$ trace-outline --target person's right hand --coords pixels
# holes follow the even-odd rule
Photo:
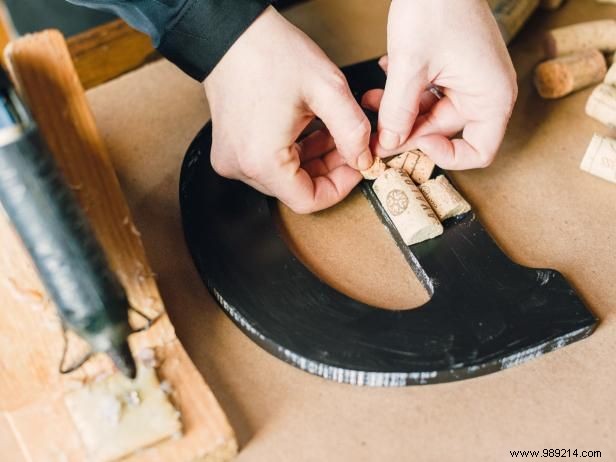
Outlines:
[[[308,213],[330,207],[343,199],[362,178],[359,172],[372,166],[373,158],[369,148],[370,128],[369,122],[354,99],[342,73],[313,41],[269,7],[236,41],[204,82],[212,116],[213,136],[211,159],[214,170],[222,176],[241,180],[262,192],[276,197],[297,213]],[[319,117],[328,129],[315,132],[296,144],[297,138],[315,116]]]
[[[503,139],[517,96],[516,72],[488,3],[484,0],[392,0],[388,20],[388,55],[379,62],[387,70],[387,79],[384,90],[374,89],[364,95],[363,102],[366,107],[379,112],[379,137],[374,149],[375,154],[384,157],[411,149],[420,149],[441,167],[449,170],[485,167],[492,162]],[[436,86],[444,96],[438,100],[425,91],[428,86]]]

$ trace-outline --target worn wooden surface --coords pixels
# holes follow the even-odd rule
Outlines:
[[[159,461],[228,460],[237,452],[234,434],[214,396],[180,344],[163,306],[154,275],[147,261],[139,232],[135,227],[105,146],[99,134],[64,40],[58,32],[46,31],[20,39],[7,48],[7,63],[20,91],[30,105],[41,131],[67,180],[87,214],[112,266],[126,289],[131,305],[156,320],[152,326],[129,337],[131,348],[135,354],[147,347],[154,349],[159,362],[158,373],[161,380],[167,380],[173,388],[172,401],[181,414],[184,434],[180,439],[170,439],[130,457],[132,461]],[[0,239],[3,249],[0,261],[0,416],[1,432],[0,443],[10,451],[15,461],[86,460],[83,447],[62,399],[64,393],[103,374],[116,373],[106,355],[96,355],[72,374],[59,374],[59,368],[64,342],[60,322],[37,277],[17,237],[3,216],[0,222]],[[144,319],[133,312],[131,322],[135,328],[145,327]]]
[[[79,78],[86,89],[96,86],[137,68],[148,62],[158,59],[160,55],[154,49],[148,36],[133,29],[121,20],[115,20],[71,37],[67,41]]]
[[[79,77],[85,89],[94,87],[140,67],[161,57],[153,47],[148,36],[132,28],[122,20],[118,19],[68,38],[67,42]],[[280,9],[284,9],[307,0],[278,0],[275,5]],[[3,35],[0,27],[0,46],[2,46]]]
[[[0,3],[0,54],[6,46],[14,36],[14,32],[13,27],[10,20],[10,16],[6,7],[3,3]]]

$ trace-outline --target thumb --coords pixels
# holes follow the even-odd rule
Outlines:
[[[323,122],[332,136],[338,151],[348,165],[357,170],[365,170],[371,167],[374,159],[369,147],[370,135],[371,130],[369,121],[352,94],[344,77],[336,68],[329,77],[315,82],[306,98],[308,106]]]
[[[379,147],[385,151],[393,151],[400,147],[408,137],[419,111],[421,96],[428,84],[426,70],[414,66],[407,60],[394,59],[393,55],[389,55],[387,67],[387,78],[379,113]]]

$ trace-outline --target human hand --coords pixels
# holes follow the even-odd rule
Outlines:
[[[483,0],[393,0],[390,7],[388,25],[388,54],[379,62],[388,74],[384,91],[379,89],[371,90],[364,95],[362,104],[373,110],[379,110],[379,137],[373,151],[383,157],[409,149],[418,148],[428,155],[440,166],[447,169],[464,169],[488,166],[492,162],[501,142],[517,96],[516,75],[505,45],[487,2]],[[431,85],[437,85],[444,95],[440,100],[425,90]],[[462,139],[448,139],[462,131]]]
[[[213,136],[211,159],[214,170],[222,176],[241,180],[266,194],[275,196],[297,213],[308,213],[329,207],[343,199],[362,178],[358,170],[368,169],[374,161],[369,149],[370,127],[369,122],[354,99],[343,75],[314,42],[270,7],[242,34],[204,82],[212,116]],[[316,115],[323,121],[327,129],[316,131],[297,143],[298,137]]]

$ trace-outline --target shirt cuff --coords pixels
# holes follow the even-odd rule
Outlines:
[[[263,11],[272,2],[268,0],[240,0],[236,1],[222,0],[189,0],[174,22],[167,26],[157,49],[160,53],[190,76],[199,81],[203,81],[214,68],[228,50],[239,37]]]

